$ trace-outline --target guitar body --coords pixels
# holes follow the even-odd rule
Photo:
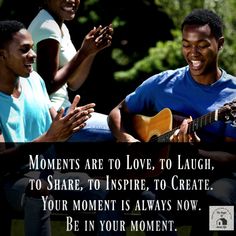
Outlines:
[[[156,142],[161,144],[155,146],[155,148],[149,151],[145,152],[145,148],[142,150],[133,150],[136,158],[143,155],[144,159],[146,153],[150,154],[152,161],[153,171],[146,170],[136,171],[132,173],[132,178],[141,178],[139,177],[149,178],[156,177],[163,171],[160,167],[160,158],[169,158],[169,145],[165,145],[170,141],[171,134],[172,136],[176,130],[180,128],[180,125],[185,117],[180,114],[175,113],[174,116],[169,108],[165,108],[154,116],[150,117],[142,115],[135,115],[132,121],[133,135],[138,139],[143,142]],[[232,126],[236,128],[236,99],[234,101],[226,104],[222,107],[214,111],[202,116],[188,122],[188,133],[192,133],[202,128],[207,125],[217,121],[222,120],[226,122],[232,121]]]
[[[154,116],[150,117],[142,115],[134,115],[132,122],[133,126],[134,136],[143,142],[149,142],[156,141],[155,138],[160,136],[172,130],[173,122],[173,116],[171,110],[167,108],[165,108],[158,113]],[[159,158],[168,158],[169,150],[169,145],[166,145],[166,142],[161,144],[155,144],[155,147],[151,146],[148,146],[148,150],[145,149],[145,146],[141,145],[139,149],[133,150],[132,156],[137,157],[141,159],[145,158],[147,156],[151,157],[152,161],[152,165],[156,168],[153,170],[142,170],[133,172],[129,172],[129,178],[151,178],[159,176],[162,171],[160,165]]]
[[[184,118],[183,116],[176,114],[173,116],[171,111],[169,108],[165,108],[154,116],[150,117],[145,116],[141,115],[135,115],[133,118],[133,128],[134,132],[137,136],[137,138],[144,142],[155,141],[159,142],[161,135],[163,141],[169,142],[169,139],[178,127],[176,126],[180,125]],[[188,129],[187,133],[192,133],[204,127],[205,126],[217,121],[222,120],[226,122],[232,122],[231,126],[236,127],[236,100],[228,103],[216,110],[188,122]],[[164,135],[167,138],[163,139]]]
[[[172,130],[173,122],[173,118],[171,110],[167,108],[165,108],[158,113],[154,116],[150,117],[141,115],[135,115],[133,118],[133,129],[134,127],[135,134],[138,138],[139,139],[144,142],[148,142],[151,141],[152,137],[159,136],[167,132]]]

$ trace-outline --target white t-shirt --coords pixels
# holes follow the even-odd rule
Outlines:
[[[34,43],[34,49],[37,53],[37,44],[41,41],[47,39],[53,39],[57,40],[60,44],[59,61],[59,65],[60,67],[64,66],[67,62],[71,60],[74,55],[76,54],[76,50],[71,40],[70,36],[69,31],[65,24],[63,24],[61,29],[54,19],[46,10],[42,9],[33,20],[30,25],[28,29],[32,36]],[[67,83],[58,90],[50,95],[51,101],[56,110],[62,107],[67,107],[71,105],[69,100],[67,88]],[[37,71],[36,65],[35,68]]]

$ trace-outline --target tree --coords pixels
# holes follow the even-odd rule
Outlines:
[[[225,25],[225,44],[224,49],[220,58],[220,66],[229,72],[236,75],[236,64],[232,63],[232,61],[236,61],[236,52],[235,21],[234,13],[236,9],[236,2],[233,0],[226,1],[222,0],[194,0],[196,1],[188,0],[175,0],[171,1],[167,0],[155,0],[155,4],[161,8],[166,14],[170,16],[173,21],[174,25],[172,32],[173,36],[173,40],[162,41],[164,42],[158,41],[155,48],[150,48],[146,57],[134,63],[132,67],[124,71],[119,71],[115,73],[115,78],[118,80],[137,80],[140,76],[152,74],[168,69],[176,68],[184,65],[185,63],[181,54],[181,35],[180,26],[184,16],[194,9],[197,8],[205,8],[213,10],[221,16]]]
[[[168,69],[179,67],[185,65],[180,49],[181,45],[181,38],[180,25],[184,16],[188,14],[193,8],[209,8],[221,15],[225,24],[225,45],[220,58],[220,66],[233,74],[236,74],[236,64],[232,63],[236,58],[235,18],[234,13],[236,10],[236,0],[230,0],[156,0],[87,0],[80,2],[80,6],[75,20],[67,23],[71,33],[72,40],[78,49],[84,36],[93,26],[104,25],[108,24],[112,22],[114,28],[114,32],[112,46],[98,54],[95,61],[88,79],[82,87],[77,93],[81,94],[82,102],[96,101],[97,105],[97,110],[106,113],[129,92],[133,90],[136,86],[150,75]],[[15,19],[23,22],[27,26],[38,11],[38,0],[0,0],[0,19]],[[27,7],[21,8],[22,5]],[[111,97],[114,99],[106,99]]]

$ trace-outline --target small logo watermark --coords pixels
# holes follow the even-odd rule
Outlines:
[[[233,231],[234,229],[234,206],[209,206],[209,230],[212,231]]]

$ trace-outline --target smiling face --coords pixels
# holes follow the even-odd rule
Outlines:
[[[31,36],[29,32],[25,29],[22,29],[16,33],[13,34],[12,39],[12,40],[7,43],[4,49],[1,49],[1,54],[3,55],[4,61],[5,66],[10,76],[11,74],[16,77],[20,76],[24,77],[28,77],[31,72],[32,72],[33,68],[32,66],[35,60],[36,56],[35,52],[32,49],[33,45],[33,41]]]
[[[53,14],[56,19],[62,22],[64,21],[68,21],[74,19],[76,13],[78,9],[80,2],[80,0],[45,0],[44,2],[44,6],[45,4],[47,10],[48,10]]]
[[[200,82],[206,78],[212,75],[216,75],[218,68],[218,58],[219,50],[223,47],[224,39],[223,37],[216,39],[212,33],[210,28],[208,24],[202,26],[200,25],[185,25],[182,32],[182,51],[186,61],[188,63],[192,77],[197,81]]]

